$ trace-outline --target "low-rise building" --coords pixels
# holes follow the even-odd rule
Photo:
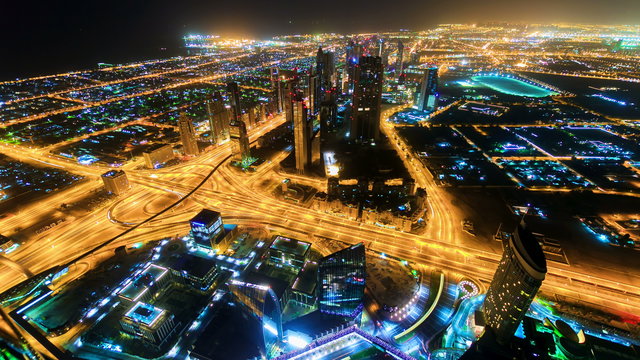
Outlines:
[[[166,144],[157,144],[142,153],[145,161],[145,166],[149,169],[155,169],[160,167],[166,163],[174,158],[174,154],[173,149],[170,145]]]
[[[161,345],[177,327],[174,320],[174,316],[167,311],[156,307],[147,303],[142,302],[138,302],[128,310],[120,321],[123,330],[132,335],[137,336],[157,346]]]
[[[104,183],[105,189],[108,193],[119,195],[125,192],[130,189],[130,185],[126,173],[122,170],[111,170],[101,175],[101,177]]]

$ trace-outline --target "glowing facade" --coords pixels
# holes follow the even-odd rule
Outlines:
[[[311,152],[312,130],[312,123],[309,119],[309,110],[307,107],[306,102],[299,96],[295,96],[291,104],[293,112],[294,134],[295,155],[296,161],[296,169],[299,173],[303,173],[307,170],[311,163]]]
[[[128,179],[125,172],[121,170],[111,170],[101,175],[101,177],[105,186],[105,190],[109,193],[119,195],[129,190],[130,186]]]
[[[514,335],[543,281],[547,270],[545,257],[541,247],[528,229],[521,225],[509,238],[501,260],[488,290],[484,304],[484,310],[487,326],[494,332],[496,339],[499,343],[508,343]]]
[[[204,209],[190,220],[191,230],[191,235],[198,246],[207,249],[212,249],[214,246],[214,242],[220,239],[221,235],[224,231],[223,222],[220,213],[209,209]]]
[[[224,105],[224,101],[220,93],[216,92],[207,102],[207,111],[211,134],[211,141],[215,144],[221,143],[229,138],[229,115],[227,110]]]
[[[320,260],[319,268],[319,289],[318,300],[320,312],[349,317],[355,317],[362,311],[365,287],[366,267],[365,246],[361,243],[339,251]]]
[[[186,113],[182,112],[179,119],[178,124],[180,136],[183,147],[183,151],[185,155],[197,155],[199,152],[196,136],[195,129],[192,121],[186,115]]]
[[[425,70],[425,72],[418,97],[418,102],[417,104],[418,110],[432,112],[436,109],[439,95],[438,92],[438,67],[433,67]]]

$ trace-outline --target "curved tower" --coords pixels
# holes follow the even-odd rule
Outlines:
[[[487,325],[494,333],[497,341],[502,344],[509,342],[517,329],[541,285],[547,271],[545,256],[539,243],[522,223],[509,239],[498,267],[488,290],[484,304],[484,311]]]

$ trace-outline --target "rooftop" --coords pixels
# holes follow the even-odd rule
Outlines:
[[[313,295],[315,291],[317,283],[317,274],[318,264],[315,262],[307,261],[302,269],[299,273],[292,286],[293,290],[303,293]]]
[[[144,324],[145,326],[152,327],[155,325],[159,318],[163,316],[167,311],[158,308],[146,303],[138,302],[125,314],[125,318],[131,319],[133,321]]]
[[[192,276],[199,278],[203,278],[213,269],[215,269],[215,261],[186,253],[167,257],[165,258],[164,265],[176,271],[182,272],[186,272]]]
[[[304,242],[299,240],[287,238],[282,236],[277,236],[270,247],[270,249],[275,249],[287,253],[303,256],[308,252],[311,245],[310,243]]]
[[[106,177],[110,178],[118,176],[124,174],[124,171],[122,170],[112,170],[105,172],[102,176],[102,177]]]
[[[219,212],[208,209],[203,209],[189,221],[191,222],[189,223],[195,223],[205,225],[207,225],[211,224],[221,217],[221,215]]]

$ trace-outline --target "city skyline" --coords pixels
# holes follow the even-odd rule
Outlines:
[[[197,34],[180,31],[184,54],[118,64],[105,64],[0,83],[0,310],[0,357],[31,359],[291,359],[508,360],[607,360],[640,358],[640,169],[640,26],[577,24],[440,24],[423,29],[352,33],[324,32],[241,39],[212,32]],[[353,6],[377,19],[370,3],[345,4],[345,13]]]
[[[258,1],[213,3],[200,0],[187,4],[165,1],[148,5],[138,2],[121,1],[108,7],[97,4],[75,1],[59,6],[46,2],[39,2],[38,7],[16,2],[0,14],[0,31],[10,35],[0,46],[0,51],[13,56],[3,59],[0,80],[7,80],[95,66],[98,62],[119,63],[181,55],[181,37],[193,33],[255,38],[263,38],[282,34],[335,32],[350,33],[399,30],[404,28],[418,31],[427,29],[441,23],[464,23],[503,22],[506,18],[510,22],[549,24],[553,23],[638,24],[634,15],[640,12],[640,4],[632,0],[590,1],[565,0],[561,1],[542,0],[532,3],[525,1],[495,1],[481,3],[469,0],[457,0],[445,3],[434,2],[428,3],[411,0],[401,0],[381,11],[373,11],[364,16],[359,15],[357,10],[368,5],[362,1],[342,2],[330,1],[310,12],[300,3],[289,1],[275,5]]]

